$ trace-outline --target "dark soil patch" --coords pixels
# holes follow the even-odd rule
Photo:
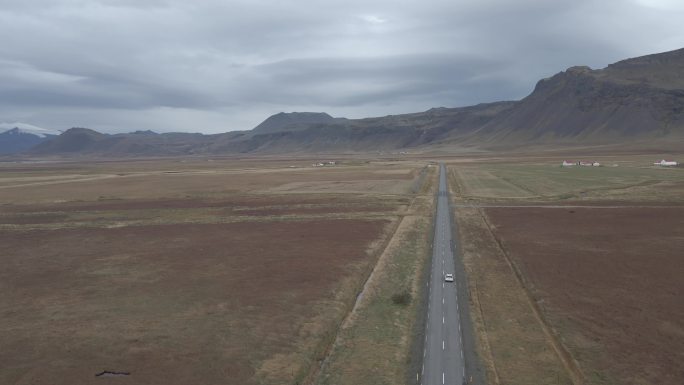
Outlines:
[[[267,208],[237,209],[232,211],[232,213],[238,215],[261,216],[270,216],[293,215],[301,214],[304,215],[309,214],[340,213],[363,212],[385,212],[397,209],[393,206],[376,206],[354,205],[349,205],[345,206],[328,206],[306,207],[280,208]]]
[[[142,210],[159,209],[184,209],[207,208],[252,208],[256,210],[264,206],[286,205],[318,205],[324,207],[342,207],[367,206],[370,198],[339,195],[340,196],[305,196],[298,195],[262,195],[237,196],[226,199],[204,199],[190,198],[186,199],[120,200],[84,202],[69,202],[50,204],[13,205],[0,205],[0,213],[39,213],[51,211],[56,212],[107,211]],[[375,211],[382,210],[383,205],[373,205]],[[397,208],[393,205],[386,210],[391,210]],[[394,199],[393,204],[398,199]]]
[[[95,374],[95,377],[110,377],[129,376],[131,372],[113,371],[108,371],[106,370],[99,373]]]
[[[56,223],[61,222],[67,219],[67,215],[55,213],[48,213],[44,214],[40,214],[22,215],[23,214],[15,215],[0,215],[0,224],[15,224],[19,225],[26,224],[37,224]]]

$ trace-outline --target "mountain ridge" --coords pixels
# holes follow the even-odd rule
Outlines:
[[[533,140],[562,142],[577,141],[590,141],[594,143],[605,143],[620,140],[636,140],[655,139],[670,135],[684,137],[684,81],[680,82],[679,76],[684,76],[684,49],[661,54],[673,60],[668,60],[664,72],[658,55],[648,55],[649,59],[637,58],[624,60],[599,70],[592,70],[587,67],[572,67],[549,78],[540,80],[531,94],[519,101],[515,109],[494,119],[478,129],[476,141],[485,138],[489,141],[506,141],[511,144]],[[621,70],[643,62],[656,62],[655,67],[648,71],[643,70],[643,64],[639,64],[641,76],[638,81],[632,76],[633,72]],[[668,83],[663,78],[671,78]],[[681,71],[671,69],[678,67]]]
[[[334,118],[326,113],[312,112],[279,113],[271,116],[251,130],[209,135],[178,133],[169,134],[139,133],[107,135],[101,133],[68,130],[58,137],[40,144],[28,151],[28,155],[76,155],[80,154],[118,156],[277,153],[314,152],[361,152],[410,149],[427,150],[442,146],[458,146],[472,150],[521,149],[531,146],[556,145],[615,145],[619,144],[648,145],[654,141],[661,143],[684,143],[684,49],[623,60],[596,70],[583,66],[571,67],[537,83],[533,91],[520,101],[504,101],[457,108],[435,108],[422,112],[361,119]]]

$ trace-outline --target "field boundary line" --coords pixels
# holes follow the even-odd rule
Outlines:
[[[455,208],[471,208],[475,209],[494,208],[528,208],[551,209],[627,209],[631,208],[642,209],[647,209],[651,208],[655,209],[664,208],[681,208],[683,205],[659,205],[657,204],[649,205],[583,205],[573,204],[569,205],[547,204],[522,204],[518,205],[510,204],[481,204],[470,203],[466,204],[455,204]]]
[[[515,183],[513,178],[491,174],[498,178],[522,190],[532,194],[531,198],[538,197],[543,197],[543,195],[538,192],[531,189],[517,182],[516,181]]]
[[[517,265],[512,260],[510,256],[504,247],[502,242],[493,230],[492,226],[482,208],[477,208],[478,211],[501,252],[507,264],[514,274],[525,294],[529,305],[540,324],[544,333],[547,337],[560,360],[561,361],[574,385],[583,385],[585,382],[585,377],[579,365],[567,348],[562,342],[552,327],[545,319],[542,312],[529,289],[525,279]]]
[[[365,296],[369,283],[373,278],[382,258],[385,257],[388,249],[397,232],[406,218],[413,215],[408,214],[399,216],[389,234],[383,242],[382,246],[378,248],[378,256],[373,266],[365,280],[360,290],[358,291],[353,304],[349,309],[342,320],[337,326],[334,332],[334,336],[327,345],[324,350],[324,357],[318,365],[314,363],[310,368],[302,383],[304,385],[313,385],[319,382],[319,376],[328,359],[333,348],[339,341],[341,330],[349,323],[351,318],[358,308],[362,300]]]

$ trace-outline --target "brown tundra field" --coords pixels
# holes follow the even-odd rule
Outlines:
[[[465,261],[479,328],[482,356],[488,362],[490,383],[511,384],[651,384],[672,385],[681,384],[684,377],[684,233],[684,168],[661,168],[652,166],[652,156],[615,155],[601,161],[609,166],[585,168],[562,168],[552,159],[501,159],[467,163],[455,162],[449,166],[455,205],[462,238]]]
[[[407,158],[400,161],[347,158],[330,167],[311,167],[317,159],[166,159],[123,161],[0,163],[0,379],[0,384],[99,384],[110,381],[125,384],[351,384],[411,383],[406,373],[419,324],[420,300],[399,307],[390,299],[399,292],[421,299],[430,238],[437,171],[428,158]],[[684,168],[654,168],[651,155],[618,154],[601,158],[602,167],[561,169],[557,157],[533,155],[445,157],[477,341],[477,354],[485,366],[488,384],[613,385],[681,384],[684,355],[684,285]]]
[[[422,182],[424,162],[343,162],[334,167],[313,168],[310,161],[192,159],[141,161],[20,164],[0,164],[0,384],[101,384],[107,376],[122,384],[291,384],[305,379],[330,347],[338,328]]]
[[[684,376],[684,368],[680,365],[684,358],[684,308],[681,295],[684,291],[682,272],[684,245],[684,206],[664,208],[490,208],[486,211],[508,251],[530,284],[530,288],[538,299],[551,324],[561,331],[567,345],[577,360],[585,365],[585,374],[592,382],[637,383],[636,379],[651,383],[676,385]]]

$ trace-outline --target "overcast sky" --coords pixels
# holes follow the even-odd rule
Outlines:
[[[521,99],[531,91],[538,80],[577,64],[600,68],[617,60],[684,47],[684,1],[680,0],[325,0],[120,0],[0,0],[0,122],[21,122],[58,130],[80,125],[108,133],[150,129],[160,132],[185,131],[212,133],[251,128],[270,115],[282,111],[324,111],[333,115],[353,118],[422,111],[437,106],[453,107],[500,100]]]

